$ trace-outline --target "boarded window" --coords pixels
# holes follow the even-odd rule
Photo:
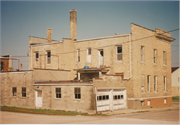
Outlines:
[[[154,76],[154,91],[157,92],[157,76]]]
[[[156,64],[156,49],[154,49],[154,64]]]
[[[74,93],[75,91],[74,95],[75,93],[75,99],[81,99],[81,89],[79,88],[75,88]]]
[[[42,91],[37,91],[37,97],[42,97]]]
[[[141,46],[141,62],[144,62],[144,46]]]
[[[163,51],[163,64],[166,65],[166,51]]]
[[[147,79],[147,91],[150,92],[150,76],[148,74]]]
[[[166,91],[166,76],[164,76],[164,91]]]
[[[15,98],[17,95],[17,88],[15,87],[12,88],[12,93]]]
[[[123,57],[122,56],[122,46],[117,46],[117,61],[121,61]]]
[[[51,64],[51,51],[47,51],[47,64]]]
[[[56,98],[61,98],[61,88],[56,88]]]
[[[24,87],[22,87],[22,97],[26,97],[26,88]]]

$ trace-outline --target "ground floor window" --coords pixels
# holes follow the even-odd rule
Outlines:
[[[147,101],[147,106],[150,106],[150,100]]]
[[[56,88],[56,98],[61,98],[61,88]]]
[[[76,88],[74,89],[75,99],[81,99],[81,89],[80,88]]]
[[[108,100],[109,99],[109,95],[100,95],[102,96],[97,96],[97,100]]]
[[[22,87],[22,97],[26,97],[26,87]]]
[[[15,98],[17,95],[17,88],[15,87],[12,88],[12,93]]]

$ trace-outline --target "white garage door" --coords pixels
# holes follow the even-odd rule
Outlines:
[[[126,94],[125,90],[113,90],[113,110],[119,109],[126,108]]]
[[[113,90],[97,90],[96,97],[97,95],[97,111],[111,111],[119,109],[126,108],[126,90],[115,89]]]
[[[110,90],[98,90],[97,93],[97,111],[106,111],[110,110]]]

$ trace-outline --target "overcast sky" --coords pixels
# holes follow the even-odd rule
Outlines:
[[[122,34],[130,33],[131,31],[130,23],[134,23],[149,29],[155,30],[156,27],[162,29],[166,31],[170,31],[179,28],[179,1],[124,1],[82,1],[74,1],[76,2],[68,1],[29,1],[1,1],[1,55],[11,54],[13,56],[17,56],[20,60],[23,65],[23,69],[29,69],[29,60],[27,55],[29,47],[29,36],[34,36],[39,37],[46,38],[47,28],[52,28],[52,39],[55,40],[62,41],[62,38],[70,38],[70,29],[69,25],[70,15],[70,9],[77,9],[77,40],[86,39],[114,35],[115,33]],[[171,32],[172,37],[176,39],[171,45],[172,61],[172,66],[178,66],[179,58],[179,31]],[[17,68],[17,63],[14,63],[14,67]],[[25,56],[23,57],[19,57],[20,56]]]

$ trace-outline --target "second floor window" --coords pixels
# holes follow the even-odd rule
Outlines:
[[[80,49],[78,49],[77,52],[77,62],[80,62]]]
[[[91,48],[88,48],[87,51],[87,63],[91,63]]]
[[[154,91],[157,92],[157,76],[154,76]]]
[[[141,62],[144,62],[144,46],[141,46]]]
[[[163,64],[166,65],[166,51],[163,51]]]
[[[117,46],[117,61],[122,61],[123,56],[122,55],[122,46]]]
[[[51,51],[47,51],[47,64],[51,64]]]
[[[164,76],[164,91],[166,91],[166,76]]]
[[[156,64],[156,49],[154,49],[154,64]]]

